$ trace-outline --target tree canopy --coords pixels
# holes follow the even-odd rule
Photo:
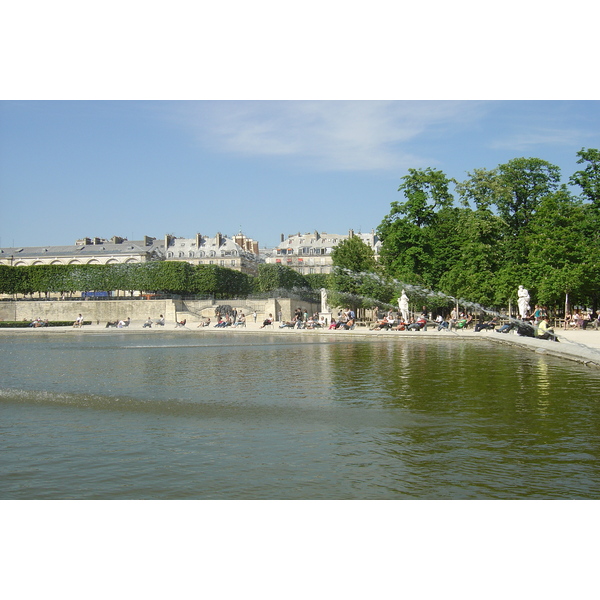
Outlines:
[[[463,182],[455,182],[436,169],[410,169],[399,188],[406,201],[391,203],[391,210],[378,227],[378,233],[382,241],[381,261],[384,275],[409,284],[417,284],[451,296],[465,298],[491,308],[515,302],[518,285],[527,286],[536,302],[558,307],[562,305],[566,293],[574,302],[598,308],[600,277],[597,266],[600,250],[600,152],[595,149],[583,149],[577,153],[582,169],[571,176],[568,183],[581,189],[581,197],[576,197],[562,182],[559,167],[538,158],[515,158],[492,169],[474,169]],[[452,183],[457,199],[449,192]]]

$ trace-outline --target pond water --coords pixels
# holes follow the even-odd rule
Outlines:
[[[480,340],[391,336],[387,338],[260,334],[221,335],[214,332],[133,332],[0,335],[0,499],[443,499],[598,498],[600,494],[600,372],[572,362]]]

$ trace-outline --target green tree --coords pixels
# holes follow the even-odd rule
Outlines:
[[[506,227],[504,221],[493,213],[484,203],[480,203],[480,207],[475,210],[465,207],[460,211],[456,236],[458,251],[453,261],[440,276],[439,289],[457,298],[462,298],[490,307],[497,304],[495,275],[503,261],[500,241]]]
[[[359,237],[353,236],[342,241],[332,252],[333,269],[329,279],[331,292],[329,301],[332,306],[349,306],[355,310],[359,308],[367,308],[388,303],[394,292],[394,285],[378,273],[379,269],[373,249],[369,246]]]
[[[29,270],[25,267],[19,267],[4,265],[0,265],[0,293],[11,294],[28,294],[34,291],[29,275]]]
[[[543,198],[532,221],[528,238],[528,261],[537,296],[537,303],[559,305],[564,304],[565,294],[570,294],[576,299],[583,300],[587,269],[591,267],[586,259],[588,245],[586,240],[584,207],[576,201],[564,189]]]
[[[331,284],[329,274],[323,273],[316,273],[310,274],[303,275],[308,284],[310,288],[314,290],[318,290],[322,288],[329,288]]]
[[[426,169],[409,169],[409,174],[403,177],[398,191],[402,192],[406,199],[404,203],[392,203],[392,214],[399,213],[403,215],[418,227],[430,225],[439,210],[453,206],[453,197],[449,190],[450,184],[456,183],[454,179],[450,179],[440,170],[428,168]]]
[[[306,288],[310,287],[307,281],[300,273],[289,267],[278,264],[260,264],[258,270],[258,274],[255,278],[254,283],[255,290],[258,292],[271,292],[278,289],[292,290],[294,288]]]
[[[333,266],[359,273],[360,272],[374,272],[378,269],[373,249],[368,245],[358,236],[352,236],[339,243],[333,250],[331,254],[332,262]]]
[[[570,177],[570,184],[581,187],[584,198],[591,202],[596,210],[600,210],[600,150],[591,148],[589,149],[582,148],[577,154],[578,158],[577,163],[586,165],[584,169],[576,172]]]
[[[406,202],[392,202],[390,212],[384,219],[378,228],[378,235],[382,241],[381,262],[386,273],[406,284],[416,284],[431,287],[437,284],[441,275],[455,259],[458,211],[453,206],[454,198],[450,191],[450,185],[456,183],[454,179],[450,179],[441,171],[429,168],[424,170],[410,169],[408,175],[404,177],[398,191],[403,192]]]
[[[496,196],[495,202],[500,214],[505,220],[512,231],[516,233],[527,227],[542,199],[550,193],[557,191],[560,183],[560,168],[548,162],[537,158],[515,158],[504,164],[499,165],[498,170],[500,183],[507,189]]]

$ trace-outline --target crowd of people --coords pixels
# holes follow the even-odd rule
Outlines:
[[[600,311],[593,312],[580,311],[576,310],[573,314],[567,313],[563,322],[564,329],[578,329],[576,328],[586,329],[589,327],[593,327],[597,330],[600,326]]]
[[[439,314],[434,319],[424,306],[420,315],[404,318],[402,312],[389,311],[379,315],[369,330],[374,331],[394,330],[399,331],[427,331],[428,326],[440,331],[463,330],[473,327],[474,332],[493,331],[500,333],[507,333],[514,330],[520,335],[558,341],[553,329],[549,323],[548,311],[545,306],[535,305],[534,310],[526,313],[525,317],[502,324],[498,316],[486,319],[482,315],[477,321],[472,314],[458,311],[455,307],[446,317]],[[305,310],[297,307],[290,321],[284,321],[279,313],[279,328],[304,329],[353,330],[356,325],[356,314],[351,308],[341,309],[329,324],[324,315],[315,312],[311,315]],[[221,312],[221,307],[217,307],[215,323],[207,316],[196,326],[200,328],[211,326],[216,328],[245,327],[247,318],[243,311],[232,309]],[[557,319],[556,323],[567,328],[600,328],[600,312],[576,311],[572,314],[567,314],[564,319]],[[141,327],[148,328],[165,325],[165,317],[161,314],[158,319],[147,318]],[[130,326],[131,318],[120,320],[108,321],[105,327],[125,328]],[[276,319],[270,312],[260,325],[260,329],[275,325]],[[48,327],[48,320],[37,318],[30,322],[29,327]],[[83,317],[80,313],[72,326],[76,328],[83,327]],[[175,328],[186,328],[186,319],[175,322]],[[250,317],[256,323],[258,314],[254,311]]]

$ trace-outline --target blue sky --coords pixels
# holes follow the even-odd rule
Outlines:
[[[166,232],[190,238],[197,233],[212,235],[219,231],[230,236],[240,230],[264,246],[277,245],[281,234],[319,230],[335,233],[376,228],[388,211],[392,201],[402,199],[397,187],[409,168],[434,167],[461,181],[475,168],[491,168],[514,157],[535,156],[560,166],[564,182],[577,167],[575,153],[583,147],[600,147],[600,103],[596,101],[0,101],[0,245],[11,246],[64,245],[84,236],[141,238],[144,234],[161,238]]]

